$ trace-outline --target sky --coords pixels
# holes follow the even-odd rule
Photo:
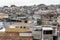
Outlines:
[[[8,6],[13,5],[22,6],[26,6],[24,5],[28,6],[36,4],[36,5],[40,4],[44,4],[48,5],[55,4],[53,5],[58,4],[60,4],[60,0],[0,0],[0,6],[6,6],[4,5]]]

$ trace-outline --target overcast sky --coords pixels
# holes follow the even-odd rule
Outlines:
[[[60,0],[0,0],[0,6],[4,6],[7,5],[8,6],[13,5],[22,6],[27,5],[27,6],[36,4],[36,5],[40,4],[44,4],[48,5],[53,4],[60,4]]]

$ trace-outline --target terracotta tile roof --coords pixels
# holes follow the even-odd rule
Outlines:
[[[28,32],[29,29],[23,28],[7,28],[6,27],[5,32]]]
[[[10,25],[12,26],[32,26],[32,24],[20,22],[14,22],[14,23]]]
[[[7,18],[8,16],[8,14],[2,13],[0,13],[0,18]]]

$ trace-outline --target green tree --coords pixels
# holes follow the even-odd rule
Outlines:
[[[25,16],[27,15],[21,14],[16,16],[21,17]]]

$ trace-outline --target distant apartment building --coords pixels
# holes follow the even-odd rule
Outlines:
[[[8,14],[2,13],[0,13],[0,21],[5,21],[9,18]]]
[[[42,39],[45,40],[57,40],[57,34],[58,36],[57,32],[57,28],[58,26],[46,25],[42,25]]]
[[[22,6],[18,7],[14,5],[13,5],[10,7],[4,6],[6,7],[2,8],[3,12],[2,10],[3,13],[0,13],[0,32],[1,36],[0,34],[0,40],[53,40],[57,39],[57,36],[60,36],[60,9],[59,9],[55,6],[53,5],[47,6],[43,4],[37,6],[36,5],[32,6]]]

